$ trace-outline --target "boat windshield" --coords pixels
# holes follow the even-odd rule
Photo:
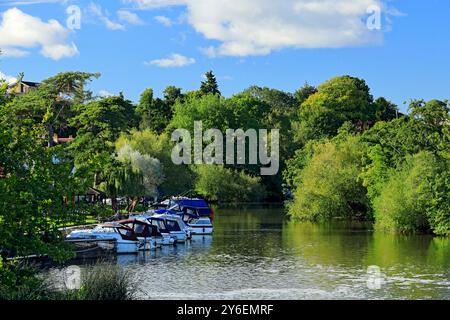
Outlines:
[[[172,206],[169,208],[169,210],[181,212],[182,210],[178,204],[176,204]]]
[[[164,225],[164,221],[156,219],[151,219],[151,224],[154,226],[158,227],[158,229],[163,230],[167,229],[166,228],[165,223]]]
[[[170,231],[174,231],[179,232],[177,231],[182,231],[177,221],[171,220],[166,220],[166,225],[168,230]]]
[[[94,227],[93,232],[98,233],[117,233],[117,232],[114,228],[99,226],[95,228]]]

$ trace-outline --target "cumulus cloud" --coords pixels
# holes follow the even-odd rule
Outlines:
[[[182,67],[194,64],[197,61],[193,58],[189,58],[179,54],[173,54],[166,58],[153,60],[145,63],[147,65],[152,65],[164,68],[167,68]]]
[[[46,57],[56,60],[66,57],[72,57],[79,53],[76,44],[68,42],[70,31],[62,26],[58,21],[52,19],[47,22],[42,21],[41,19],[27,14],[16,8],[12,8],[1,14],[0,33],[0,48],[5,51],[5,56],[12,56],[17,57],[26,56],[28,53],[27,49],[31,49],[37,47],[41,48],[41,54]]]
[[[165,26],[168,27],[172,26],[172,24],[173,24],[171,19],[165,16],[156,16],[155,19],[156,21]]]
[[[220,41],[219,45],[203,49],[211,56],[220,55],[236,56],[265,55],[277,50],[287,48],[335,48],[378,44],[382,43],[382,33],[378,31],[370,31],[366,24],[367,9],[380,4],[379,0],[285,0],[281,1],[265,0],[230,0],[226,1],[206,0],[122,0],[127,3],[134,3],[135,7],[141,9],[152,9],[173,6],[182,6],[186,8],[187,20],[193,27],[207,39]]]
[[[124,21],[130,24],[135,25],[143,25],[144,23],[139,17],[138,15],[129,11],[125,10],[119,10],[117,13],[119,20]]]
[[[98,92],[98,96],[102,98],[106,98],[114,96],[114,94],[106,90],[101,90]]]
[[[15,84],[17,82],[17,78],[10,76],[5,74],[0,71],[0,82],[2,82],[3,81],[8,83],[9,84]]]

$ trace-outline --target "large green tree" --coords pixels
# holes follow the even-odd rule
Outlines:
[[[159,98],[154,99],[154,94],[152,89],[147,89],[142,93],[139,104],[136,109],[137,113],[140,117],[140,129],[149,129],[158,133],[163,132],[170,121],[172,116],[172,105],[176,102],[178,98],[173,90],[175,89],[169,89],[168,93],[169,93],[168,99],[175,99],[175,102],[163,100]]]
[[[331,79],[319,86],[317,92],[309,97],[301,106],[299,112],[299,122],[296,137],[301,143],[305,144],[308,140],[335,136],[342,125],[348,121],[362,127],[366,122],[375,120],[374,112],[375,108],[373,98],[367,85],[364,80],[349,76],[343,76]]]
[[[104,99],[91,102],[83,106],[78,110],[79,114],[75,117],[71,119],[71,125],[77,128],[77,136],[70,146],[75,162],[77,176],[83,180],[88,185],[95,187],[105,179],[112,164],[113,155],[115,150],[114,144],[121,134],[130,130],[136,125],[136,118],[134,106],[122,96],[104,98]]]

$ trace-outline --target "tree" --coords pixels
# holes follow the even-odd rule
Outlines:
[[[208,71],[205,75],[206,80],[201,83],[200,91],[202,95],[206,95],[210,94],[217,95],[221,95],[221,93],[218,86],[216,77],[215,76],[212,71]]]
[[[235,171],[232,169],[228,169],[222,166],[204,165],[199,165],[194,170],[197,176],[195,184],[195,192],[211,201],[230,202],[238,203],[239,202],[257,202],[263,200],[265,197],[265,190],[261,183],[260,178],[250,176],[241,171]]]
[[[180,88],[173,86],[168,86],[164,91],[164,97],[165,103],[171,107],[178,101],[183,99],[185,97],[184,96],[181,91],[181,88]]]
[[[431,153],[423,152],[407,158],[405,163],[392,173],[388,181],[383,187],[379,195],[374,201],[374,206],[376,222],[376,227],[381,230],[393,232],[409,233],[418,231],[425,232],[430,228],[426,214],[430,201],[433,197],[430,185],[436,173],[434,172],[437,168],[435,166],[436,160]],[[447,232],[449,226],[447,221]]]
[[[364,125],[364,122],[375,120],[373,115],[374,107],[373,98],[370,94],[370,91],[364,80],[348,76],[335,77],[319,86],[318,92],[312,95],[301,105],[299,113],[300,122],[298,126],[297,139],[304,144],[308,140],[335,136],[339,128],[347,121],[360,125]]]
[[[80,221],[76,206],[71,203],[71,199],[79,190],[78,185],[71,175],[72,166],[64,151],[61,147],[47,148],[45,144],[45,129],[42,125],[29,128],[23,127],[18,135],[8,128],[0,124],[0,166],[3,172],[0,178],[0,223],[1,255],[12,257],[32,255],[47,255],[59,261],[63,260],[72,256],[71,251],[65,246],[63,241],[64,237],[58,229],[65,224]]]
[[[78,177],[85,179],[87,183],[96,187],[102,180],[102,173],[106,174],[105,169],[110,165],[112,160],[111,156],[114,151],[114,143],[118,139],[122,132],[126,132],[135,126],[135,113],[134,106],[122,96],[105,98],[101,100],[94,101],[82,107],[78,116],[71,119],[71,124],[77,128],[77,136],[70,146],[70,149],[74,157]]]
[[[194,180],[193,174],[189,166],[185,165],[176,165],[172,162],[171,155],[173,144],[170,140],[170,137],[164,133],[159,135],[147,129],[142,131],[133,130],[130,134],[123,134],[116,143],[116,150],[120,150],[128,145],[138,152],[142,155],[147,155],[160,161],[162,174],[165,179],[159,184],[159,192],[165,195],[178,195],[192,189]]]
[[[398,109],[397,105],[394,104],[383,97],[380,97],[375,101],[374,106],[374,113],[375,111],[374,118],[378,121],[390,121],[395,119],[402,115],[401,114]]]
[[[172,109],[170,104],[165,101],[161,100],[160,98],[154,99],[152,89],[147,89],[142,93],[139,104],[136,110],[141,119],[140,122],[140,129],[150,129],[155,132],[159,133],[163,132],[167,125],[170,121],[172,117]]]
[[[22,126],[44,123],[47,129],[47,142],[49,147],[54,146],[53,136],[55,133],[62,134],[74,134],[74,129],[70,127],[69,120],[76,115],[78,107],[92,98],[92,93],[85,89],[86,84],[94,78],[98,78],[99,74],[75,72],[62,73],[43,81],[41,85],[36,89],[25,95],[16,98],[10,105],[5,116],[7,121],[14,119],[10,124],[18,129]]]
[[[308,84],[308,82],[304,82],[306,83],[301,88],[296,91],[295,90],[294,96],[296,100],[297,105],[299,106],[305,102],[310,96],[316,93],[317,93],[317,88]]]
[[[130,145],[126,144],[117,151],[117,159],[123,166],[123,171],[125,174],[120,175],[121,180],[119,183],[115,182],[115,186],[117,187],[117,194],[133,199],[128,209],[130,213],[133,211],[141,197],[155,197],[159,196],[158,187],[164,180],[164,178],[160,161],[147,155],[143,155],[138,151],[133,149]]]
[[[364,219],[368,210],[368,203],[366,195],[366,190],[361,183],[358,178],[362,165],[362,160],[363,150],[358,136],[348,136],[346,140],[342,141],[330,141],[319,144],[315,146],[314,154],[310,159],[308,163],[300,173],[300,181],[295,192],[295,198],[289,207],[289,212],[293,218],[316,221],[333,218]]]

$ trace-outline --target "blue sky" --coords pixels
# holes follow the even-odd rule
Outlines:
[[[189,90],[198,88],[204,72],[211,69],[215,72],[224,95],[229,96],[253,85],[267,86],[291,92],[302,86],[305,81],[317,85],[334,76],[348,74],[366,79],[375,97],[384,96],[398,104],[405,111],[403,102],[413,98],[450,99],[449,77],[450,73],[450,2],[446,0],[417,1],[395,0],[379,3],[374,0],[351,1],[347,0],[285,0],[276,6],[275,2],[266,0],[233,0],[231,5],[212,0],[129,0],[106,1],[32,0],[10,1],[0,0],[0,47],[6,52],[0,62],[0,72],[5,77],[24,72],[26,80],[39,81],[62,71],[74,70],[99,72],[103,75],[90,86],[94,92],[123,93],[135,102],[143,90],[150,86],[158,96],[166,86],[173,85]],[[373,15],[365,10],[375,3],[381,7],[381,30],[369,30],[364,22]],[[68,29],[66,9],[73,4],[81,9],[81,29]]]

